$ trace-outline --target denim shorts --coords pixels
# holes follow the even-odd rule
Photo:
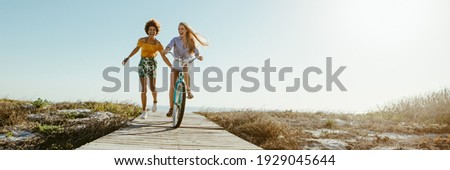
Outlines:
[[[188,63],[188,70],[192,70],[194,66],[193,65],[194,62],[189,63],[186,61],[178,60],[174,60],[173,63],[173,70],[180,71],[184,70],[182,69],[183,67],[183,63]]]

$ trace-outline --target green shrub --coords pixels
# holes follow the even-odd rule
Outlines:
[[[54,126],[56,125],[49,125],[43,124],[45,125],[38,124],[37,126],[39,133],[46,134],[50,134],[62,132],[65,129],[62,126],[58,125]]]
[[[51,104],[50,103],[49,101],[44,99],[44,100],[40,98],[39,97],[36,101],[32,102],[32,105],[36,107],[37,108],[42,108]]]

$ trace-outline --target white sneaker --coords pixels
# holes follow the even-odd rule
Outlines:
[[[147,112],[146,111],[142,111],[142,113],[140,117],[142,119],[146,119],[147,117]]]
[[[156,112],[157,110],[157,103],[153,103],[152,110],[152,112]]]

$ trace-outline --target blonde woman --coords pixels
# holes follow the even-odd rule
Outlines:
[[[170,67],[172,67],[172,65],[165,55],[162,44],[156,39],[156,35],[160,32],[160,24],[156,20],[152,19],[147,22],[144,29],[148,37],[143,37],[138,40],[137,45],[132,51],[128,57],[123,60],[122,64],[125,65],[131,57],[139,51],[140,48],[141,52],[141,59],[138,67],[138,71],[140,80],[141,88],[141,93],[142,111],[141,118],[146,120],[147,116],[146,106],[147,104],[147,82],[149,82],[149,86],[152,93],[153,101],[152,112],[156,112],[157,108],[157,93],[155,89],[156,79],[156,74],[157,62],[155,59],[158,51],[166,64]]]
[[[180,71],[183,71],[185,74],[184,78],[186,83],[187,91],[187,98],[191,99],[194,97],[191,91],[190,86],[190,82],[189,69],[193,69],[193,62],[191,63],[184,62],[189,60],[194,57],[198,57],[201,62],[203,58],[199,53],[199,51],[197,47],[197,43],[204,46],[208,45],[205,39],[201,36],[195,32],[194,32],[192,28],[188,26],[188,24],[181,22],[178,27],[179,36],[173,38],[167,46],[164,52],[167,53],[173,49],[174,58],[171,77],[170,90],[169,95],[170,103],[170,107],[168,113],[166,114],[169,118],[173,113],[173,108],[174,100],[173,102],[174,84]]]

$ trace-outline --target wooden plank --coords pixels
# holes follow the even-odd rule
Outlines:
[[[149,150],[168,149],[172,150],[179,149],[221,150],[257,150],[261,148],[238,137],[226,131],[221,127],[200,115],[191,113],[186,113],[180,128],[174,129],[172,126],[171,118],[167,118],[163,112],[157,112],[155,113],[149,113],[148,118],[144,120],[139,118],[132,121],[130,127],[125,127],[82,146],[76,149],[85,150],[142,150]]]

